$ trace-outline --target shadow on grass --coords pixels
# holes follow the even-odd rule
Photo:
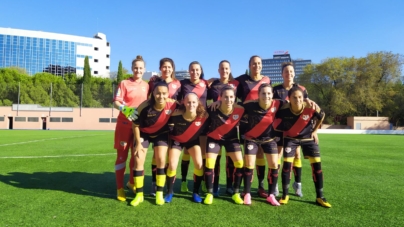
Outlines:
[[[26,189],[32,189],[53,190],[82,195],[104,198],[111,198],[116,199],[115,173],[111,172],[98,173],[76,172],[36,172],[32,173],[16,172],[11,172],[4,175],[0,175],[0,181],[17,188]],[[151,176],[145,176],[145,193],[149,193],[151,182]],[[128,192],[127,197],[133,197],[132,193]]]

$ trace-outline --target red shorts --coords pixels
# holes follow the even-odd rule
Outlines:
[[[128,145],[130,149],[131,148],[133,147],[134,136],[133,134],[132,123],[129,121],[123,121],[118,118],[118,120],[116,124],[114,142],[114,148],[117,149],[126,149]]]

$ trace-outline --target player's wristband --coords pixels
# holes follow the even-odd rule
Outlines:
[[[122,104],[122,105],[119,106],[119,110],[122,111],[122,109],[126,106]]]

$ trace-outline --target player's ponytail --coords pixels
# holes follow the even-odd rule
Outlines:
[[[132,62],[132,68],[133,68],[136,62],[143,62],[145,67],[146,65],[146,64],[142,56],[141,55],[137,55],[136,57]]]

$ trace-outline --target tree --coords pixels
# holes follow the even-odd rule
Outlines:
[[[124,76],[123,72],[122,63],[120,60],[119,63],[117,77],[117,84],[119,84],[123,79],[123,74]]]
[[[83,85],[83,98],[82,96],[83,103],[82,103],[84,107],[91,107],[92,102],[91,83],[91,70],[90,68],[88,56],[86,56],[84,62],[84,66]]]

